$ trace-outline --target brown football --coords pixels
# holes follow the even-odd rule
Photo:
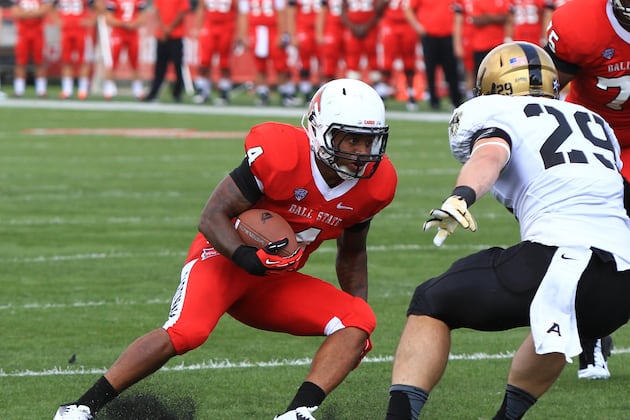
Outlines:
[[[262,248],[273,242],[280,240],[286,237],[289,241],[288,245],[280,250],[279,255],[284,256],[289,256],[296,250],[298,246],[295,234],[289,224],[283,217],[276,213],[265,209],[249,209],[237,216],[234,225],[239,235],[245,244],[258,248]]]

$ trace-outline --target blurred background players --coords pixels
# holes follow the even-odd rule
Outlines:
[[[554,11],[547,35],[548,44],[544,47],[552,57],[559,72],[560,88],[564,87],[571,81],[571,85],[566,100],[580,104],[600,114],[613,128],[621,146],[621,159],[624,165],[621,171],[626,180],[630,179],[630,106],[628,102],[630,95],[630,0],[572,0],[559,7]],[[610,375],[606,359],[609,353],[610,337],[599,340],[583,340],[581,344],[584,351],[580,356],[580,367],[577,377],[588,379],[607,379]]]
[[[454,34],[455,51],[458,56],[463,57],[464,51],[468,49],[472,51],[472,57],[474,66],[470,82],[475,79],[480,63],[490,50],[504,42],[505,38],[505,26],[508,18],[509,8],[509,0],[457,0],[456,13],[455,25]],[[471,26],[468,30],[464,30],[464,21]],[[464,36],[469,37],[469,40],[463,40]]]
[[[454,0],[452,5],[454,13],[453,34],[453,49],[455,57],[459,60],[461,71],[463,73],[465,94],[466,98],[471,98],[473,95],[473,90],[475,78],[474,73],[475,69],[472,48],[470,47],[471,39],[471,34],[474,29],[470,15],[472,11],[472,4],[473,0]]]
[[[281,104],[285,106],[293,106],[299,104],[296,98],[296,87],[291,78],[291,73],[287,61],[287,54],[286,49],[289,43],[287,16],[287,5],[285,0],[239,0],[238,42],[253,51],[256,69],[254,81],[258,105],[268,106],[270,93],[268,67],[272,65],[277,78],[276,83],[276,88],[281,98]]]
[[[184,26],[184,18],[190,7],[188,0],[153,0],[153,5],[155,9],[155,15],[157,19],[157,26],[155,35],[157,40],[156,49],[156,59],[153,78],[149,92],[142,100],[146,102],[157,100],[161,86],[165,78],[169,62],[173,65],[176,78],[171,91],[174,102],[181,102],[184,88],[183,67],[183,48]]]
[[[362,69],[360,65],[361,59],[364,58],[369,82],[376,87],[381,78],[377,60],[377,52],[378,32],[376,27],[387,6],[387,2],[383,0],[343,0],[341,18],[345,28],[343,33],[344,57],[346,68],[346,77],[353,79],[362,79]],[[381,97],[385,97],[387,92],[376,90]]]
[[[91,8],[95,2],[91,0],[55,0],[55,19],[60,26],[61,42],[61,88],[60,99],[67,99],[72,97],[74,88],[74,75],[78,77],[78,90],[77,97],[82,100],[87,98],[89,90],[89,81],[92,58],[86,54],[93,52],[93,33],[97,16]]]
[[[417,110],[416,94],[413,86],[416,69],[416,47],[418,43],[418,37],[406,17],[406,10],[415,8],[416,0],[403,0],[399,1],[388,1],[381,19],[378,24],[379,34],[379,42],[381,46],[380,71],[381,80],[374,86],[384,100],[393,95],[395,90],[393,76],[394,71],[394,63],[398,58],[402,62],[407,98],[407,110]]]
[[[314,79],[318,85],[320,81],[319,74],[321,71],[321,63],[318,52],[318,45],[316,33],[316,23],[321,11],[321,0],[289,0],[288,5],[288,29],[291,39],[291,45],[297,49],[298,62],[299,82],[298,88],[299,92],[304,98],[306,102],[310,101],[312,95],[314,91],[313,82]],[[317,74],[314,75],[312,71],[313,64],[316,65]]]
[[[421,38],[429,98],[431,108],[435,110],[440,109],[440,99],[437,87],[437,73],[438,65],[442,69],[448,88],[450,100],[453,107],[458,107],[463,101],[460,85],[460,77],[457,58],[454,51],[453,41],[454,15],[452,0],[417,0],[418,6],[413,14],[409,8],[407,17],[411,25]]]
[[[326,82],[336,78],[340,70],[340,66],[344,53],[343,39],[344,25],[342,21],[342,4],[343,0],[322,0],[320,11],[316,23],[316,39],[320,49],[322,82]]]
[[[116,71],[119,67],[121,54],[125,51],[132,74],[132,93],[137,100],[143,96],[143,88],[139,70],[139,28],[145,23],[147,4],[145,0],[109,0],[106,5],[106,20],[111,29],[110,37],[111,61],[110,66],[106,66],[106,75],[103,90],[103,95],[107,100],[117,95],[117,89],[114,79]]]
[[[512,39],[516,41],[527,41],[543,47],[546,43],[546,28],[551,18],[551,15],[555,7],[554,0],[511,0],[510,11],[507,22],[505,35],[507,39]]]
[[[195,82],[196,94],[193,98],[194,103],[204,103],[209,100],[212,88],[212,66],[215,59],[219,70],[219,79],[217,84],[219,95],[214,102],[218,104],[225,104],[229,102],[229,93],[232,89],[232,80],[230,64],[230,59],[234,49],[234,42],[236,29],[237,11],[237,0],[199,0],[196,12],[196,26],[198,34],[199,48],[199,62]]]
[[[15,61],[13,88],[15,97],[22,97],[25,92],[27,73],[27,67],[30,58],[34,66],[35,82],[35,90],[38,97],[45,97],[47,93],[47,87],[46,68],[43,57],[44,43],[44,30],[43,21],[52,8],[52,0],[12,0],[12,16],[15,21],[16,28]]]

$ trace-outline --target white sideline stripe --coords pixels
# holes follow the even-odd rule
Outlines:
[[[303,358],[299,359],[289,359],[273,360],[265,362],[252,362],[248,361],[234,362],[227,360],[212,360],[199,363],[186,365],[182,364],[174,366],[161,368],[160,371],[167,372],[208,370],[224,369],[247,368],[287,367],[296,366],[309,366],[313,360],[309,358]],[[17,377],[67,376],[78,375],[93,375],[105,373],[106,368],[91,368],[81,367],[72,369],[57,367],[48,370],[38,371],[27,370],[11,372],[6,372],[0,368],[0,378]],[[465,354],[449,354],[449,361],[473,361],[510,359],[514,356],[514,352],[503,352],[494,354],[481,353]],[[389,363],[393,361],[393,356],[375,356],[365,358],[362,363]],[[626,354],[630,353],[630,348],[613,349],[612,354]]]
[[[119,102],[99,102],[45,99],[41,100],[17,98],[7,98],[0,101],[0,108],[17,108],[91,111],[148,112],[156,112],[172,114],[228,115],[233,116],[258,116],[281,117],[292,117],[301,118],[306,110],[306,106],[301,108],[265,107],[232,106],[220,107],[179,104],[153,103]],[[398,120],[432,122],[448,122],[451,116],[449,113],[389,111],[385,113],[387,120]]]
[[[16,257],[10,258],[0,258],[0,264],[15,263],[44,263],[83,260],[96,260],[113,258],[136,258],[149,256],[154,257],[162,257],[185,256],[185,252],[162,251],[153,253],[128,253],[124,252],[112,253],[95,253],[68,255],[41,256],[20,258]],[[409,251],[419,251],[436,250],[437,248],[431,244],[424,245],[414,244],[396,244],[394,245],[373,245],[367,247],[369,252]],[[465,251],[486,249],[494,246],[507,247],[512,245],[498,244],[491,245],[485,244],[473,244],[469,245],[444,245],[439,249],[454,251]],[[329,246],[323,246],[318,248],[318,252],[322,252],[329,253],[336,252],[336,248]]]

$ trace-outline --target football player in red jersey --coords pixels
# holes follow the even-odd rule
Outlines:
[[[16,24],[16,29],[17,40],[15,46],[15,60],[14,79],[13,83],[15,96],[20,98],[24,95],[26,83],[26,67],[30,57],[35,67],[35,87],[37,96],[42,97],[46,96],[47,87],[46,70],[43,57],[44,43],[44,28],[43,23],[46,16],[52,8],[52,0],[12,0],[13,4],[11,11]]]
[[[233,52],[236,29],[237,9],[237,0],[203,0],[198,2],[196,13],[196,23],[199,45],[199,64],[197,70],[198,74],[195,83],[198,92],[193,98],[194,103],[204,103],[208,101],[212,90],[212,62],[216,56],[219,72],[219,79],[217,85],[220,95],[214,100],[219,105],[227,104],[229,100],[229,94],[232,89],[232,79],[230,61]]]
[[[112,62],[111,68],[107,69],[103,91],[105,99],[110,99],[117,95],[117,90],[114,80],[114,74],[119,65],[121,53],[125,50],[127,55],[127,59],[132,72],[132,93],[136,99],[140,99],[143,95],[143,88],[139,70],[139,29],[145,23],[147,3],[145,0],[109,0],[106,5],[107,12],[106,16],[107,22],[111,28],[110,38]]]
[[[555,7],[554,0],[511,0],[509,16],[505,34],[507,39],[512,39],[516,41],[525,41],[543,46],[546,44],[546,26],[549,22],[551,14]]]
[[[630,0],[571,0],[555,10],[547,33],[548,41],[545,49],[552,57],[558,69],[560,87],[564,88],[571,81],[570,90],[565,100],[580,104],[600,114],[613,128],[621,146],[621,159],[624,165],[621,171],[626,180],[630,179],[630,88]],[[611,346],[610,336],[596,341],[584,341],[582,345],[584,352],[580,356],[580,367],[577,377],[588,379],[606,379],[611,376],[606,362]],[[584,14],[584,9],[590,12]]]
[[[62,77],[61,82],[62,88],[60,99],[69,99],[73,94],[75,67],[78,67],[78,98],[82,100],[87,99],[89,87],[89,78],[91,65],[90,58],[86,56],[86,47],[93,43],[92,34],[96,21],[96,16],[93,9],[95,2],[91,0],[55,0],[56,20],[60,23],[61,39],[61,47]]]
[[[373,89],[362,81],[339,78],[327,83],[316,92],[302,120],[303,128],[272,122],[263,123],[252,128],[245,140],[246,159],[222,180],[211,195],[202,213],[198,234],[193,241],[181,273],[181,280],[165,324],[133,342],[106,373],[79,400],[59,407],[55,419],[88,419],[125,389],[159,369],[172,357],[186,353],[204,343],[224,313],[254,328],[303,336],[327,336],[314,357],[309,374],[284,413],[275,418],[279,420],[314,419],[312,413],[358,364],[371,347],[370,335],[376,326],[375,316],[367,301],[368,278],[366,242],[371,220],[393,200],[397,182],[395,169],[385,153],[388,134],[383,101]],[[234,217],[252,207],[276,211],[290,223],[301,246],[296,254],[285,258],[243,244],[232,223]],[[300,272],[310,254],[329,238],[337,241],[336,273],[341,290],[328,282]]]

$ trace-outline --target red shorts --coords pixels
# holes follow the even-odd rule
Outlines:
[[[367,302],[344,292],[327,282],[314,277],[297,272],[260,276],[250,275],[211,247],[200,233],[192,243],[186,263],[181,271],[181,281],[174,297],[168,319],[163,327],[167,332],[178,354],[183,354],[203,344],[225,312],[245,324],[258,329],[285,333],[301,336],[327,336],[344,327],[356,327],[371,334],[376,326],[376,317]]]
[[[43,63],[44,32],[41,26],[38,30],[26,31],[21,31],[18,35],[17,41],[15,45],[15,61],[17,65],[27,65],[29,61],[29,57],[32,57],[33,64],[38,65]]]
[[[83,64],[85,57],[86,39],[89,35],[90,29],[81,27],[79,28],[62,28],[62,35],[61,46],[62,50],[61,61],[64,63],[69,63],[74,62],[78,64]]]
[[[118,68],[120,57],[123,50],[126,50],[127,54],[127,58],[130,68],[134,70],[138,70],[139,48],[139,33],[135,30],[125,30],[120,29],[116,30],[113,30],[110,38],[112,59],[113,68]]]

